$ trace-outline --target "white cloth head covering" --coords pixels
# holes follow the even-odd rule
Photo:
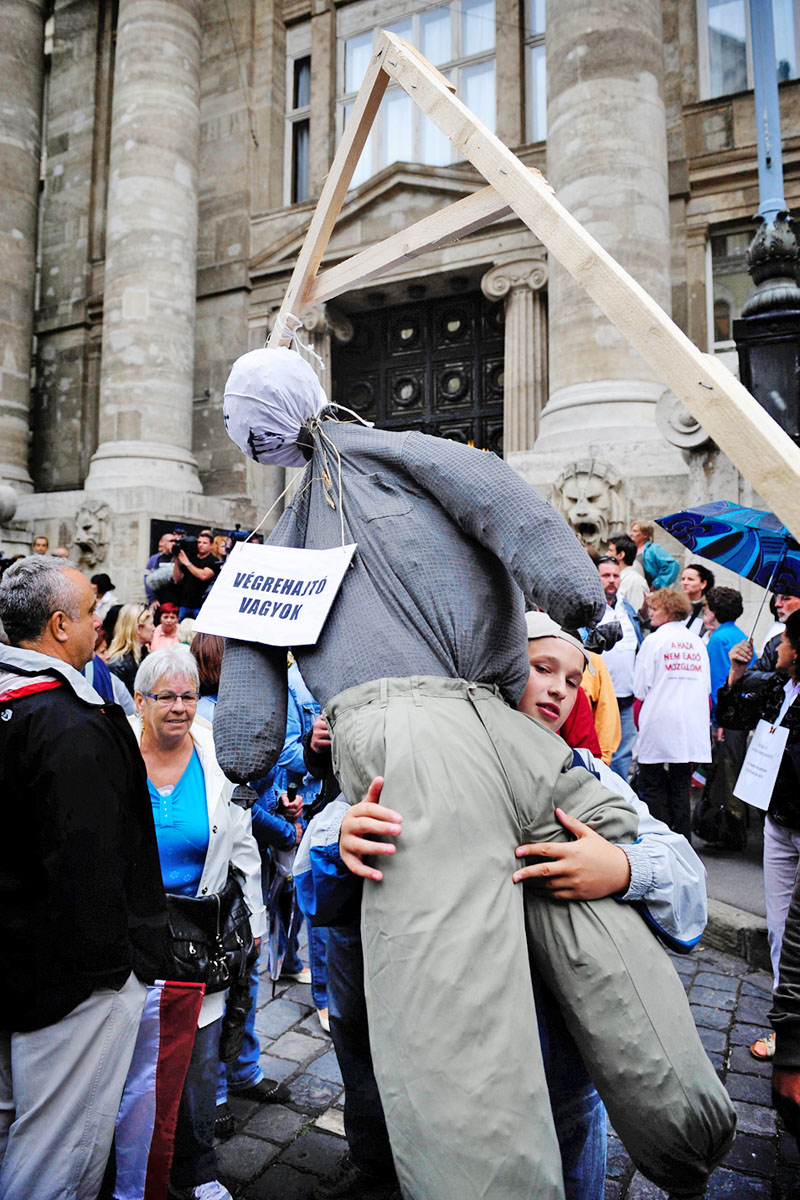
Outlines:
[[[327,396],[312,368],[296,351],[281,347],[272,349],[257,349],[240,356],[233,365],[225,387],[223,413],[227,434],[245,454],[259,463],[280,466],[304,466],[306,461],[297,443],[297,437],[303,424],[317,415],[328,402]]]
[[[538,611],[528,611],[525,615],[528,641],[546,637],[555,637],[565,641],[579,649],[583,655],[587,666],[591,664],[589,654],[581,641],[561,628],[548,614]]]

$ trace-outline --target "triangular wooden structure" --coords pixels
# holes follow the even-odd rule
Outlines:
[[[530,170],[455,97],[452,85],[406,41],[384,30],[379,38],[356,102],[324,185],[268,345],[289,344],[288,316],[300,317],[311,306],[353,288],[425,252],[457,239],[513,210],[566,269],[676,395],[781,520],[800,540],[800,450],[720,361],[700,351],[634,279],[614,260],[556,199],[552,188],[538,171]],[[317,276],[317,271],[389,79],[394,79],[484,177],[490,185]]]

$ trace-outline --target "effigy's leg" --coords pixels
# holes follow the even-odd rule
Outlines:
[[[544,1078],[528,962],[522,896],[511,880],[519,827],[518,816],[502,767],[461,681],[387,681],[382,698],[379,683],[349,690],[325,708],[332,730],[336,773],[350,801],[362,799],[374,774],[386,777],[381,801],[404,815],[396,855],[379,860],[384,877],[380,884],[365,882],[362,918],[366,989],[373,1060],[402,1192],[408,1200],[563,1200],[560,1160]],[[552,781],[565,755],[555,747],[540,769]]]
[[[555,997],[618,1134],[641,1172],[675,1196],[698,1194],[729,1148],[736,1126],[732,1105],[700,1041],[681,981],[665,952],[634,908],[610,898],[591,902],[556,902],[526,885],[525,910],[532,961]],[[555,736],[519,715],[482,703],[482,716],[502,754],[515,793],[525,807],[525,786],[532,796],[522,817],[524,841],[566,840],[567,836],[553,814],[556,806],[592,826],[612,841],[627,841],[636,835],[637,817],[621,798],[610,792],[591,774],[578,767],[561,774],[545,807],[535,780],[544,739]],[[503,750],[503,742],[516,725],[516,732]],[[525,771],[530,771],[533,784],[525,785]]]

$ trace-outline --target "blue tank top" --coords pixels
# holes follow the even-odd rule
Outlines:
[[[168,892],[195,897],[198,890],[208,848],[209,826],[204,777],[197,751],[193,750],[191,758],[178,782],[174,786],[158,789],[148,780],[164,888]]]

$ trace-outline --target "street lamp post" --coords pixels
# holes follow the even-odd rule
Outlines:
[[[733,335],[737,345],[741,380],[756,399],[793,439],[800,443],[800,289],[797,284],[798,245],[784,196],[781,139],[772,0],[749,0],[754,75],[759,189],[759,208],[755,218],[758,227],[747,253],[749,271],[757,289],[743,307],[741,317],[733,322]]]

